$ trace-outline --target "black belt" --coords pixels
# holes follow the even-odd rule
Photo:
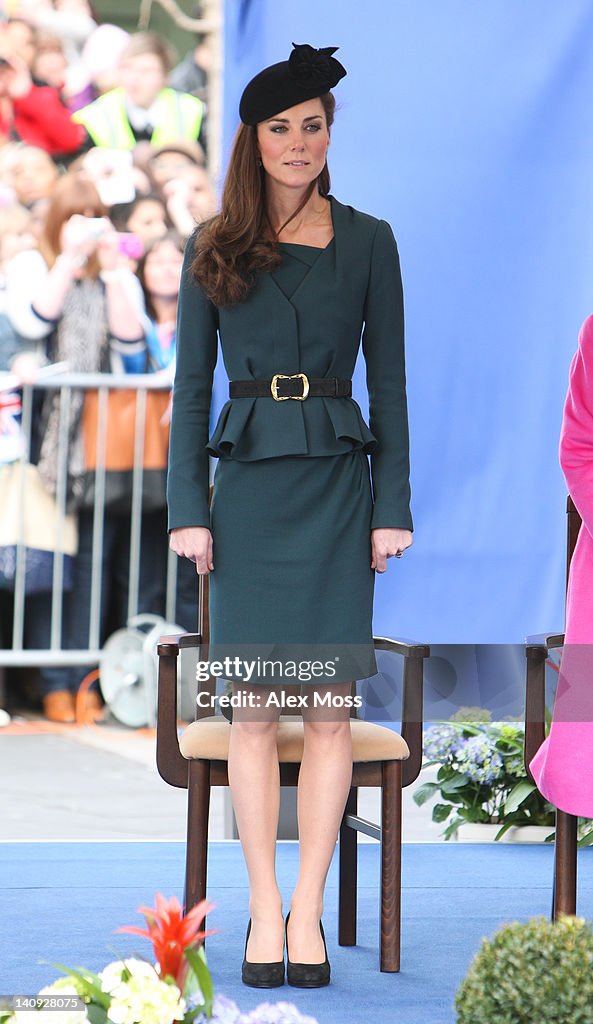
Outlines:
[[[349,397],[352,393],[352,380],[334,377],[314,378],[308,378],[303,372],[291,375],[275,374],[271,379],[261,380],[234,380],[229,383],[229,398],[246,397],[272,397],[277,401],[292,399],[303,400],[309,396],[338,397]]]

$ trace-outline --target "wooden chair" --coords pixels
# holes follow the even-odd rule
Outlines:
[[[526,645],[527,669],[526,673],[525,742],[525,766],[528,776],[534,780],[528,765],[545,739],[545,665],[550,649],[562,647],[564,640],[564,633],[534,635],[527,638]],[[578,817],[556,808],[556,827],[552,910],[551,919],[556,921],[561,913],[575,915],[577,898],[577,833]],[[567,499],[567,536],[566,581],[567,585],[572,557],[581,525],[581,518],[570,496]]]
[[[423,696],[423,665],[430,652],[428,645],[379,637],[374,638],[375,649],[390,651],[403,657],[402,733],[357,718],[355,706],[350,710],[353,742],[353,769],[351,786],[339,832],[339,916],[338,939],[339,945],[356,945],[357,903],[357,832],[363,832],[381,843],[380,908],[380,971],[397,972],[400,968],[401,896],[401,838],[402,788],[416,781],[422,764]],[[210,792],[212,786],[228,786],[228,747],[231,725],[225,716],[208,714],[208,708],[198,708],[196,720],[188,725],[179,739],[177,724],[177,669],[180,650],[206,648],[197,655],[206,661],[209,626],[206,610],[208,606],[208,576],[200,577],[201,633],[161,637],[157,648],[159,661],[157,731],[157,763],[160,776],[172,786],[188,789],[186,864],[184,912],[206,897]],[[302,717],[296,712],[280,716],[277,740],[281,786],[296,786],[302,757],[304,729]],[[381,822],[377,825],[357,815],[358,787],[381,787]],[[212,697],[215,692],[215,679],[203,685]],[[286,686],[286,692],[300,692],[300,685]]]

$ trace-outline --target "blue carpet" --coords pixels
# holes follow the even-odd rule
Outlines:
[[[287,999],[323,1024],[343,1024],[365,1016],[417,1024],[454,1024],[453,996],[483,936],[491,934],[502,922],[550,913],[553,848],[541,845],[453,844],[405,844],[403,856],[402,969],[398,974],[380,973],[378,961],[379,921],[379,847],[376,843],[359,845],[358,946],[341,948],[337,943],[337,856],[331,865],[326,892],[324,919],[333,983],[325,989],[305,991],[286,986],[268,993],[243,986],[239,977],[248,915],[247,879],[239,842],[211,844],[209,863],[209,897],[216,905],[206,924],[221,931],[208,939],[206,948],[215,986],[247,1010],[266,1000]],[[141,938],[113,932],[118,925],[144,923],[135,910],[141,904],[152,905],[155,892],[182,897],[184,848],[182,843],[102,843],[38,844],[10,843],[0,845],[0,883],[3,893],[0,911],[0,993],[31,994],[58,975],[43,960],[100,969],[117,953],[150,956],[151,946]],[[277,876],[287,910],[298,867],[298,844],[278,843]],[[593,853],[590,847],[579,852],[579,913],[590,919],[593,915]]]

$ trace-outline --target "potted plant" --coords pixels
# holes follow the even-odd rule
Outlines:
[[[504,925],[496,931],[491,939],[484,939],[454,997],[458,1024],[490,1024],[497,1022],[508,1024],[524,1024],[530,1022],[541,1024],[593,1024],[593,933],[589,923],[579,917],[563,916],[556,923],[540,917]]]
[[[472,825],[489,826],[490,837],[499,840],[511,831],[511,838],[526,838],[525,828],[539,827],[534,839],[552,839],[555,820],[555,810],[526,775],[523,762],[524,730],[517,721],[492,722],[489,711],[478,708],[461,708],[450,720],[433,725],[425,731],[424,742],[425,767],[438,766],[436,781],[425,782],[414,791],[413,798],[419,806],[435,796],[441,797],[432,810],[432,821],[446,824],[442,834],[446,840],[464,837],[462,832]]]

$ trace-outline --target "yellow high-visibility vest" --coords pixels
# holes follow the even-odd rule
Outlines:
[[[124,89],[116,87],[72,115],[72,120],[83,124],[97,147],[131,150],[135,146],[136,141],[126,113]],[[198,97],[166,87],[160,92],[155,103],[154,128],[150,144],[158,147],[174,141],[197,140],[202,123],[204,104]]]

